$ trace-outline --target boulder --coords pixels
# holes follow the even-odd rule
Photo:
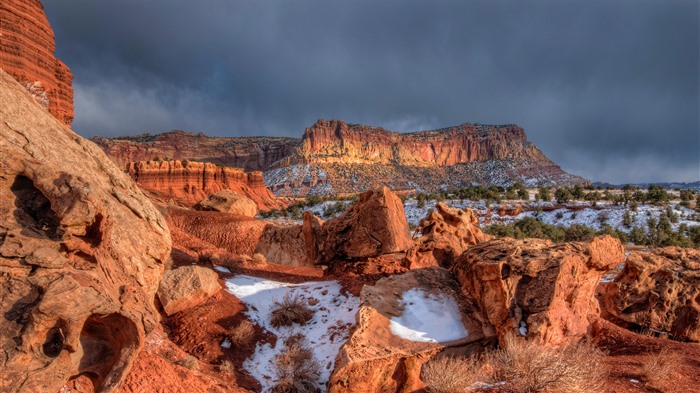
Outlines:
[[[256,204],[253,200],[228,189],[225,189],[211,195],[199,202],[194,206],[196,210],[215,211],[240,215],[251,217],[255,217],[258,213],[258,209]]]
[[[596,288],[604,273],[624,262],[624,251],[620,241],[609,236],[600,236],[588,242],[553,244],[549,240],[533,239],[516,240],[512,239],[494,240],[476,245],[467,250],[456,262],[453,270],[462,287],[462,291],[475,300],[476,307],[485,315],[487,323],[484,329],[488,332],[493,330],[501,342],[509,333],[516,333],[544,344],[559,345],[577,341],[587,335],[590,327],[589,318],[598,317],[600,310],[594,297]]]
[[[668,247],[647,251],[633,252],[629,255],[624,268],[614,281],[608,285],[604,292],[603,301],[606,310],[616,318],[648,328],[669,333],[679,338],[700,342],[700,251],[692,249],[673,247]]]
[[[211,269],[199,266],[185,266],[175,269],[166,271],[160,284],[157,294],[165,312],[169,316],[179,312],[196,306],[202,303],[222,288],[217,279],[217,274]]]
[[[373,286],[364,286],[361,292],[361,306],[356,316],[357,326],[348,340],[341,348],[337,357],[334,370],[328,383],[328,392],[408,392],[421,391],[425,386],[419,377],[422,364],[439,352],[449,350],[452,355],[468,355],[482,349],[484,341],[489,339],[483,335],[480,322],[469,311],[469,302],[460,296],[459,287],[453,275],[447,270],[437,267],[432,267],[383,278]]]
[[[438,202],[435,209],[428,216],[421,220],[414,236],[415,245],[406,254],[406,266],[412,269],[433,266],[451,267],[455,258],[459,257],[468,247],[492,239],[489,235],[483,233],[479,228],[479,220],[474,211],[470,209],[463,210],[450,207],[442,202]],[[417,237],[418,232],[422,235]]]
[[[128,371],[147,333],[158,324],[159,315],[154,305],[154,299],[171,245],[169,230],[162,216],[129,177],[113,164],[97,146],[77,135],[33,100],[23,87],[0,69],[0,246],[0,312],[4,317],[0,319],[0,392],[57,392],[68,380],[84,378],[94,391],[113,392]]]
[[[361,194],[359,201],[352,205],[341,215],[327,221],[322,225],[321,236],[315,243],[317,249],[309,250],[311,257],[319,263],[326,264],[335,259],[375,257],[384,254],[405,251],[413,245],[402,202],[398,196],[386,187],[368,191]]]

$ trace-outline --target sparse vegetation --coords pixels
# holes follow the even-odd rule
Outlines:
[[[235,369],[234,363],[229,360],[223,360],[218,366],[217,368],[219,372],[229,373],[233,373]]]
[[[290,326],[296,323],[297,324],[304,325],[313,317],[314,311],[309,309],[305,301],[298,296],[291,296],[287,294],[284,297],[282,301],[274,301],[274,307],[271,313],[271,324],[276,328],[283,326]]]
[[[672,352],[667,349],[663,349],[655,356],[650,360],[644,363],[642,367],[642,373],[645,380],[648,385],[663,392],[669,391],[671,383],[674,379],[674,371],[678,370],[681,361],[680,356],[676,353]]]
[[[255,333],[255,329],[253,323],[247,320],[244,320],[230,330],[229,338],[234,346],[240,347],[252,341]]]
[[[441,357],[426,363],[421,372],[421,378],[432,393],[463,392],[480,391],[485,384],[498,384],[499,391],[519,393],[549,392],[553,393],[594,392],[600,391],[604,382],[606,371],[601,362],[602,352],[588,343],[575,344],[562,348],[543,347],[536,342],[513,336],[507,336],[502,348],[486,352],[479,357],[465,358]]]
[[[316,393],[320,391],[317,385],[320,375],[320,366],[314,357],[312,351],[308,347],[303,336],[299,334],[290,337],[285,340],[286,350],[275,357],[274,361],[277,372],[277,378],[275,386],[271,390],[272,393]]]
[[[174,363],[178,365],[179,365],[191,370],[197,370],[199,366],[199,362],[197,358],[193,356],[188,354],[182,359]]]
[[[259,253],[254,253],[250,261],[251,266],[258,266],[263,265],[267,262],[266,258],[263,254]]]

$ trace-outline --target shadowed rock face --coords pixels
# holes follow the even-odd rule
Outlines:
[[[700,250],[667,247],[646,252],[633,252],[629,255],[624,269],[614,281],[606,289],[603,300],[606,310],[619,319],[652,329],[667,332],[679,338],[700,341]]]
[[[163,270],[163,264],[170,251],[170,234],[162,217],[130,178],[110,162],[98,147],[77,135],[43,109],[13,77],[0,70],[0,234],[0,370],[0,392],[57,392],[68,379],[81,378],[89,380],[95,391],[112,391],[125,375],[145,336],[159,321],[153,301]]]
[[[518,240],[510,239],[501,239],[478,244],[470,248],[457,260],[453,270],[462,286],[462,291],[475,300],[476,304],[487,319],[487,331],[493,329],[501,341],[509,333],[519,334],[546,344],[558,345],[578,341],[588,333],[590,326],[589,317],[598,317],[600,309],[594,298],[595,290],[603,274],[624,261],[624,252],[620,241],[609,236],[600,236],[588,242],[565,243],[554,245],[549,240],[533,239]]]
[[[29,91],[37,102],[64,124],[70,125],[73,119],[73,95],[72,82],[73,76],[67,66],[54,56],[55,49],[54,34],[49,24],[40,1],[36,0],[3,0],[0,4],[0,61],[0,67],[12,76]]]

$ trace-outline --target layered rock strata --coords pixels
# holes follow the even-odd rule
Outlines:
[[[177,161],[146,161],[129,163],[126,168],[128,173],[142,189],[146,190],[158,196],[187,206],[191,206],[215,193],[227,189],[244,196],[255,202],[259,209],[264,211],[282,208],[286,205],[276,197],[264,186],[262,172],[245,172],[241,169],[218,166],[210,163]]]
[[[45,109],[66,125],[70,125],[73,119],[73,93],[72,84],[73,76],[67,66],[55,57],[55,47],[54,34],[43,10],[43,6],[39,0],[3,0],[0,4],[0,67],[13,77],[30,92],[34,99]]]
[[[159,316],[154,305],[154,298],[171,246],[169,230],[164,220],[149,200],[127,175],[116,167],[97,146],[77,135],[43,109],[13,77],[0,70],[0,258],[0,328],[0,392],[57,392],[69,380],[84,378],[92,391],[109,392],[115,390],[128,371],[147,333],[158,324]],[[26,6],[35,7],[31,0]]]

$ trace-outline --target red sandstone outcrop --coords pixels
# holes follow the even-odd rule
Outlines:
[[[686,248],[668,247],[645,252],[632,252],[628,257],[624,269],[613,282],[607,286],[603,300],[606,310],[619,319],[647,328],[670,333],[679,338],[700,341],[700,251]]]
[[[568,174],[552,162],[526,138],[523,129],[515,125],[484,125],[468,123],[459,126],[437,130],[408,133],[393,132],[377,127],[350,124],[337,120],[320,120],[306,130],[302,139],[280,138],[213,138],[176,131],[153,136],[148,134],[130,137],[92,139],[119,163],[167,157],[177,159],[192,159],[265,172],[265,184],[277,195],[294,196],[318,194],[356,193],[385,186],[398,190],[419,189],[430,191],[474,184],[498,184],[522,182],[530,186],[542,184],[570,184],[585,183],[585,179]]]
[[[133,181],[114,165],[98,147],[77,135],[41,107],[13,77],[0,70],[0,210],[0,311],[4,316],[0,321],[0,392],[57,392],[68,379],[82,378],[88,381],[94,391],[109,392],[115,389],[128,371],[147,333],[158,324],[159,318],[153,301],[163,270],[163,265],[170,252],[170,235],[165,221]],[[33,1],[23,2],[25,11],[38,5]],[[3,2],[2,7],[14,6],[16,2]]]
[[[479,219],[472,209],[463,210],[450,207],[439,201],[436,206],[436,210],[431,212],[428,216],[421,220],[414,236],[415,245],[406,254],[406,266],[411,269],[433,266],[452,267],[454,260],[471,246],[492,239],[489,235],[483,233],[479,228]],[[418,232],[421,236],[417,237]]]
[[[240,215],[210,211],[197,211],[175,207],[167,208],[168,216],[168,222],[171,227],[177,228],[192,237],[200,239],[216,247],[224,249],[235,255],[252,256],[265,229],[269,224],[264,221]]]
[[[179,312],[196,306],[206,301],[215,293],[219,291],[221,287],[217,280],[217,275],[213,270],[199,266],[183,266],[165,272],[159,286],[157,294],[165,312],[169,316]]]
[[[225,189],[229,189],[254,201],[260,210],[280,209],[285,206],[284,202],[276,197],[264,186],[262,172],[254,172],[246,173],[241,169],[218,166],[213,164],[189,161],[144,161],[127,164],[127,171],[141,188],[164,198],[168,198],[187,206],[191,206],[209,196]]]
[[[350,338],[341,348],[336,360],[335,368],[328,383],[328,393],[349,392],[408,392],[421,391],[425,386],[419,377],[422,364],[441,351],[448,350],[453,355],[469,355],[483,348],[480,342],[485,339],[480,323],[469,314],[461,311],[469,309],[468,303],[461,298],[458,287],[453,276],[446,270],[435,267],[410,272],[381,279],[373,286],[365,286],[361,293],[361,306],[356,316],[357,325]],[[392,329],[390,320],[403,314],[415,312],[402,298],[407,291],[420,291],[421,295],[437,299],[451,299],[457,307],[455,319],[467,332],[466,336],[455,335],[452,340],[446,341],[431,340],[415,341],[396,335]],[[429,310],[438,316],[442,310]],[[422,318],[430,318],[431,314],[425,314]]]
[[[3,0],[0,4],[0,67],[11,75],[27,89],[39,104],[66,125],[70,125],[73,119],[73,95],[72,82],[73,76],[67,66],[55,57],[55,47],[54,34],[43,10],[43,6],[39,0]]]
[[[290,155],[301,143],[300,139],[277,137],[237,137],[233,138],[219,137],[209,137],[203,134],[195,134],[177,130],[154,135],[149,134],[112,138],[95,137],[91,140],[100,146],[114,162],[123,167],[132,162],[151,161],[155,159],[190,160],[208,162],[229,167],[241,168],[248,172],[255,171],[264,171],[278,161]]]
[[[258,213],[258,209],[256,203],[248,197],[236,193],[228,189],[225,189],[211,195],[197,203],[194,207],[196,210],[211,211],[215,211],[247,216],[248,217],[255,217]]]
[[[486,315],[485,331],[496,333],[501,341],[508,333],[518,333],[543,343],[558,345],[578,340],[587,335],[590,327],[589,317],[597,317],[600,311],[594,298],[595,290],[603,274],[624,261],[624,251],[620,241],[609,236],[600,236],[588,242],[579,242],[554,245],[549,240],[531,239],[520,240],[508,239],[494,240],[476,245],[470,248],[457,260],[453,270],[462,286],[462,291],[476,301],[476,306]]]

